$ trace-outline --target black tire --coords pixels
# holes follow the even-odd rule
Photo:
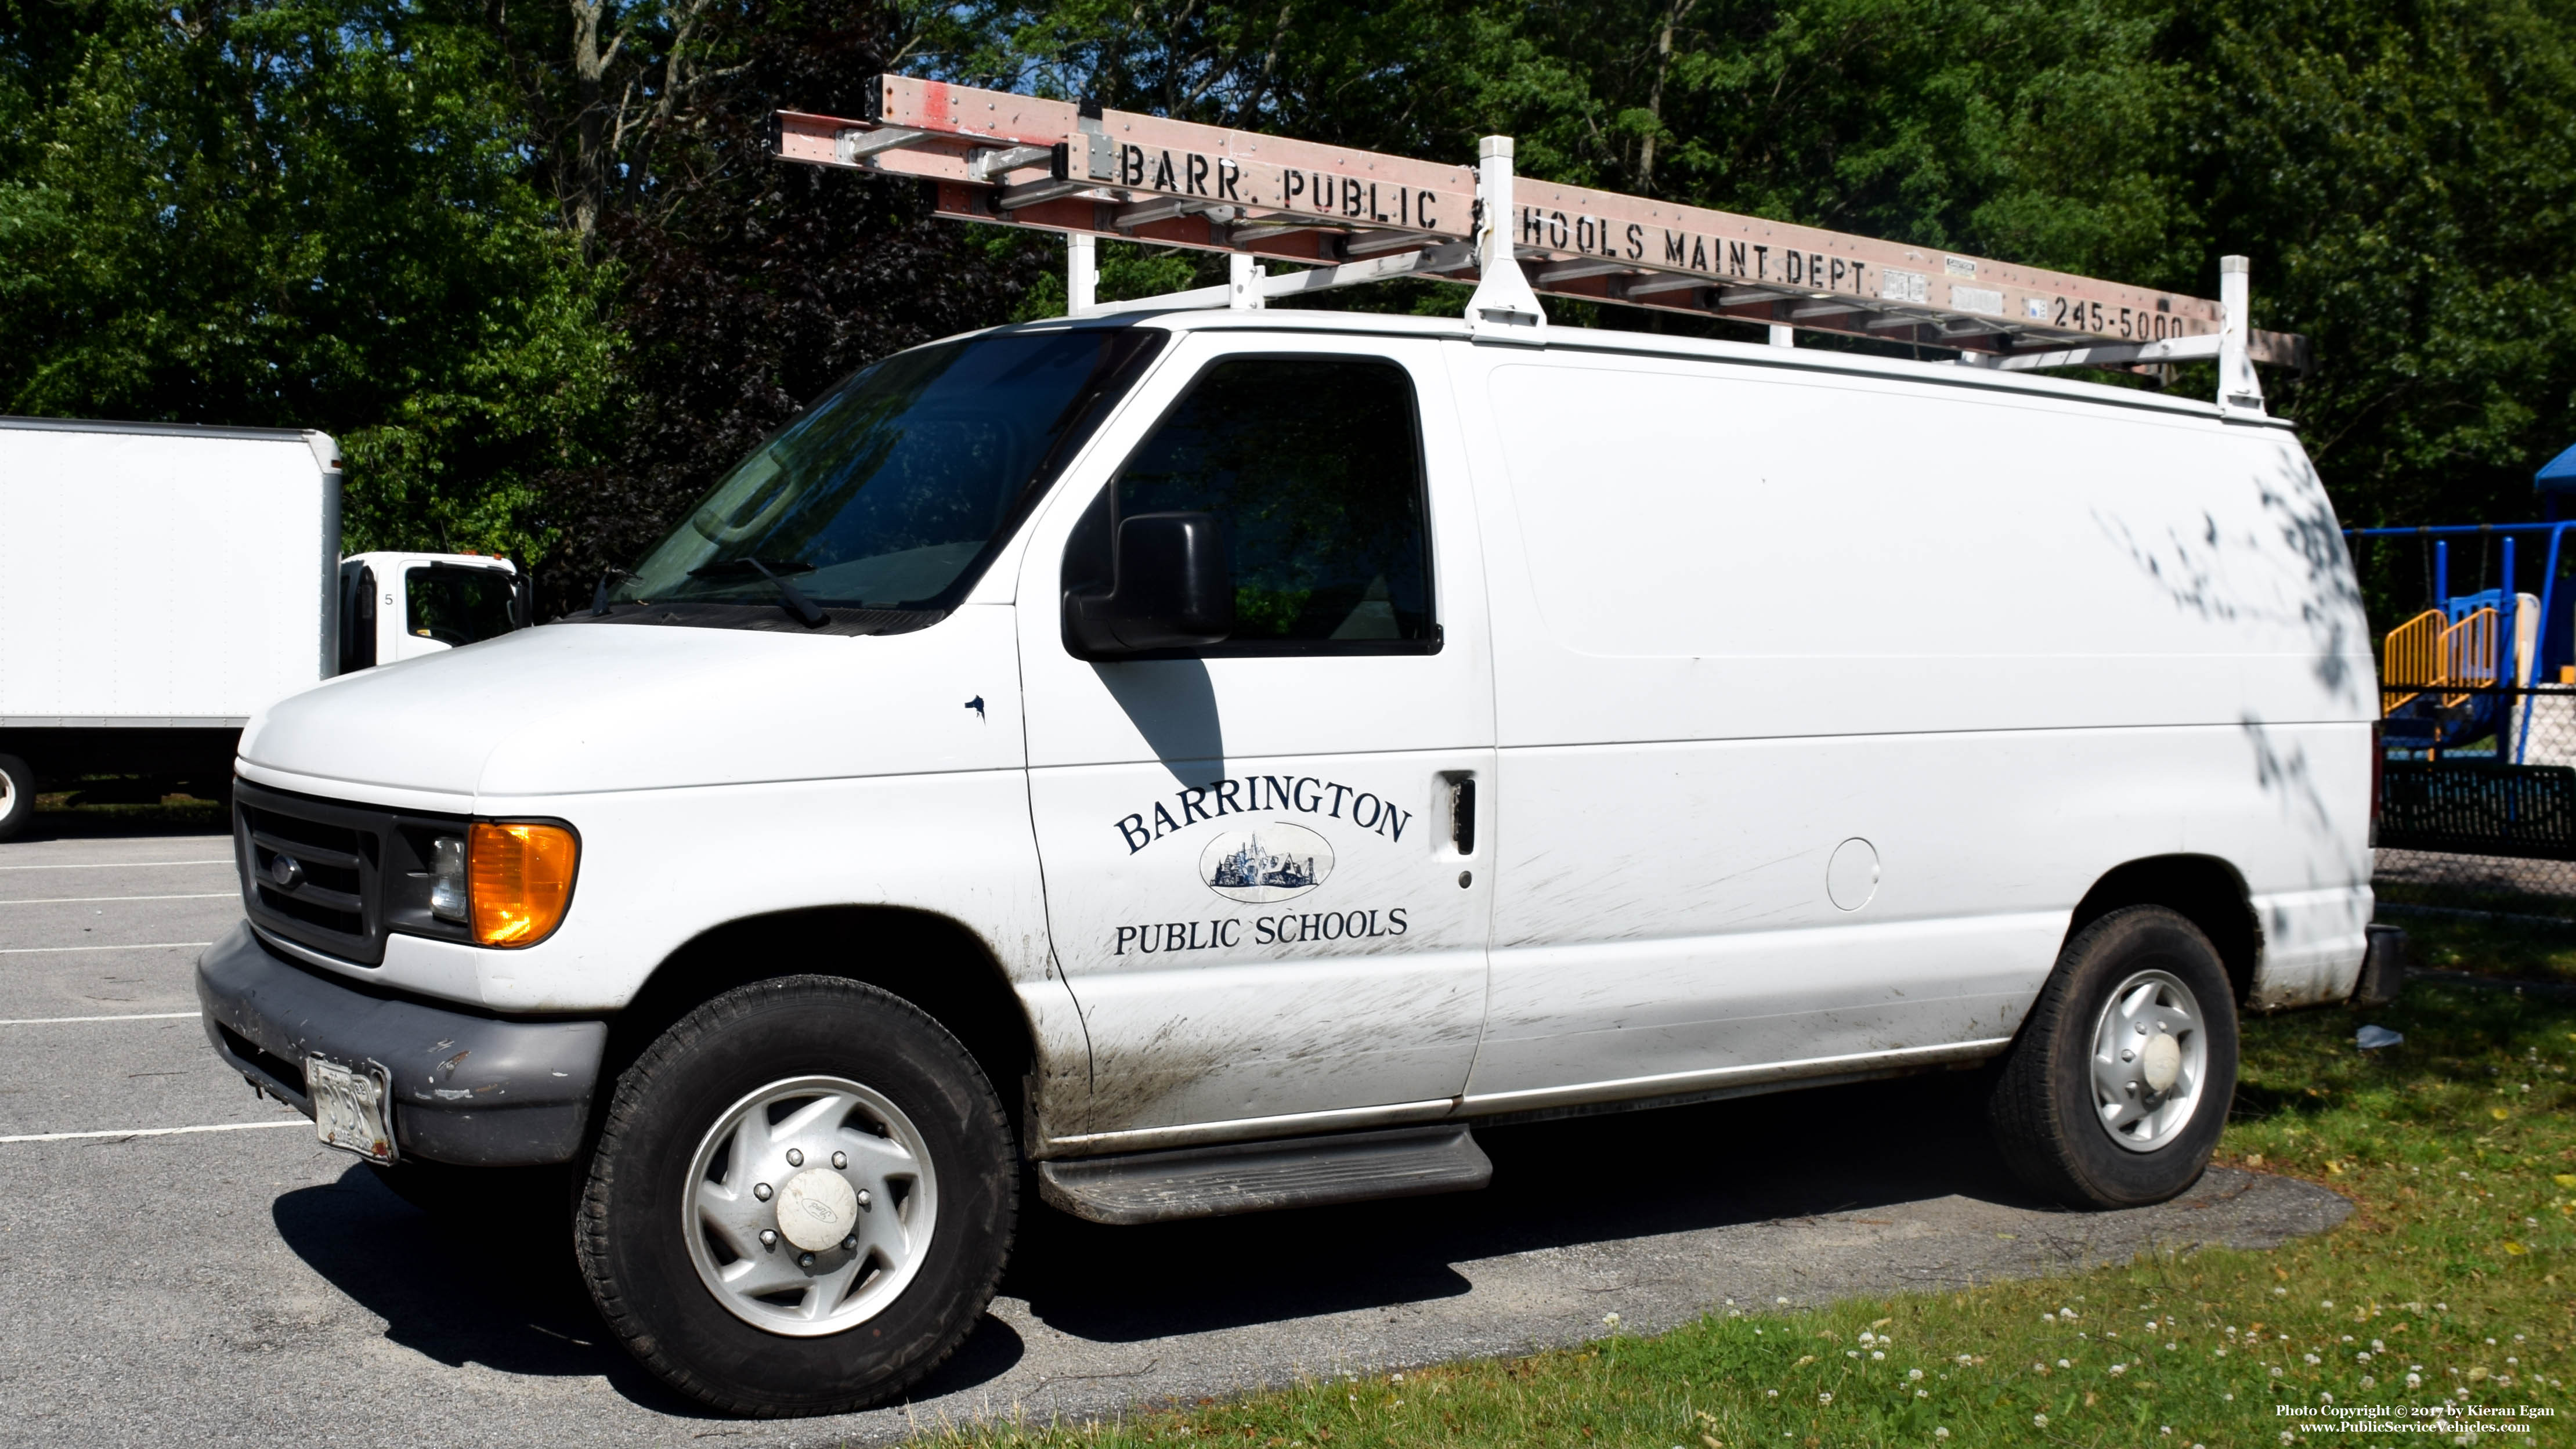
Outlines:
[[[2106,914],[2070,939],[1999,1072],[1988,1105],[1993,1137],[2010,1167],[2032,1188],[2069,1206],[2121,1209],[2166,1201],[2188,1189],[2202,1175],[2224,1126],[2236,1081],[2239,1043],[2232,985],[2217,952],[2197,926],[2177,912],[2158,906],[2134,906]],[[2115,991],[2142,971],[2163,972],[2188,988],[2197,1004],[2205,1054],[2189,1116],[2152,1150],[2135,1150],[2117,1141],[2095,1108],[2092,1038]]]
[[[1018,1203],[1018,1166],[1010,1126],[992,1086],[957,1038],[919,1009],[875,986],[808,974],[759,982],[727,992],[693,1011],[661,1036],[618,1081],[579,1206],[575,1235],[580,1264],[601,1314],[637,1359],[676,1389],[724,1412],[766,1417],[848,1412],[887,1401],[920,1380],[948,1357],[979,1321],[996,1288],[1013,1239]],[[684,1230],[683,1196],[698,1145],[735,1104],[775,1082],[807,1076],[836,1076],[864,1084],[902,1110],[925,1143],[937,1183],[928,1247],[911,1282],[869,1318],[825,1336],[793,1337],[766,1331],[730,1312],[699,1276]]]
[[[19,834],[34,817],[37,782],[33,771],[24,760],[13,755],[0,754],[0,840],[7,840]]]

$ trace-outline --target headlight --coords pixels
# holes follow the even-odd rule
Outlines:
[[[572,890],[579,844],[571,831],[561,826],[517,823],[475,823],[471,828],[466,855],[471,930],[478,944],[495,947],[523,947],[543,940],[562,922]]]
[[[465,923],[470,920],[465,841],[462,837],[442,836],[431,841],[431,886],[429,908],[433,916],[450,922]]]

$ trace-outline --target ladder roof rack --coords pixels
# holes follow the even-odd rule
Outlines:
[[[2310,367],[2308,339],[2248,327],[2246,260],[2224,257],[2216,301],[1738,214],[1513,177],[1509,137],[1487,137],[1472,168],[891,74],[871,79],[857,119],[779,110],[770,118],[770,151],[784,160],[921,178],[940,216],[1064,232],[1073,240],[1070,296],[1076,313],[1183,306],[1258,307],[1267,298],[1412,275],[1476,286],[1467,314],[1479,337],[1538,342],[1546,329],[1537,294],[1765,324],[1783,345],[1800,329],[1944,348],[1962,364],[2013,370],[2075,366],[2123,369],[2193,359],[2219,360],[2222,410],[2261,412],[2254,362]],[[1090,304],[1089,239],[1105,236],[1233,255],[1231,283],[1127,304]],[[1315,270],[1269,276],[1257,261],[1297,262]]]

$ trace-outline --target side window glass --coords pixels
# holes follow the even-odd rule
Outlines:
[[[513,627],[511,577],[496,570],[464,567],[410,569],[406,574],[407,618],[410,633],[456,647],[505,633]]]
[[[1237,628],[1229,646],[1383,645],[1434,639],[1423,479],[1415,395],[1406,371],[1390,362],[1342,358],[1257,358],[1219,363],[1209,369],[1120,470],[1107,500],[1116,518],[1165,511],[1210,512],[1223,526],[1236,594]],[[1104,573],[1096,556],[1114,531],[1113,518],[1086,518],[1067,557],[1067,575]]]

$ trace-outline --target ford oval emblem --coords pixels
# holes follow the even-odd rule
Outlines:
[[[300,863],[291,856],[281,853],[274,856],[268,866],[266,873],[273,884],[284,890],[294,890],[304,875]]]

